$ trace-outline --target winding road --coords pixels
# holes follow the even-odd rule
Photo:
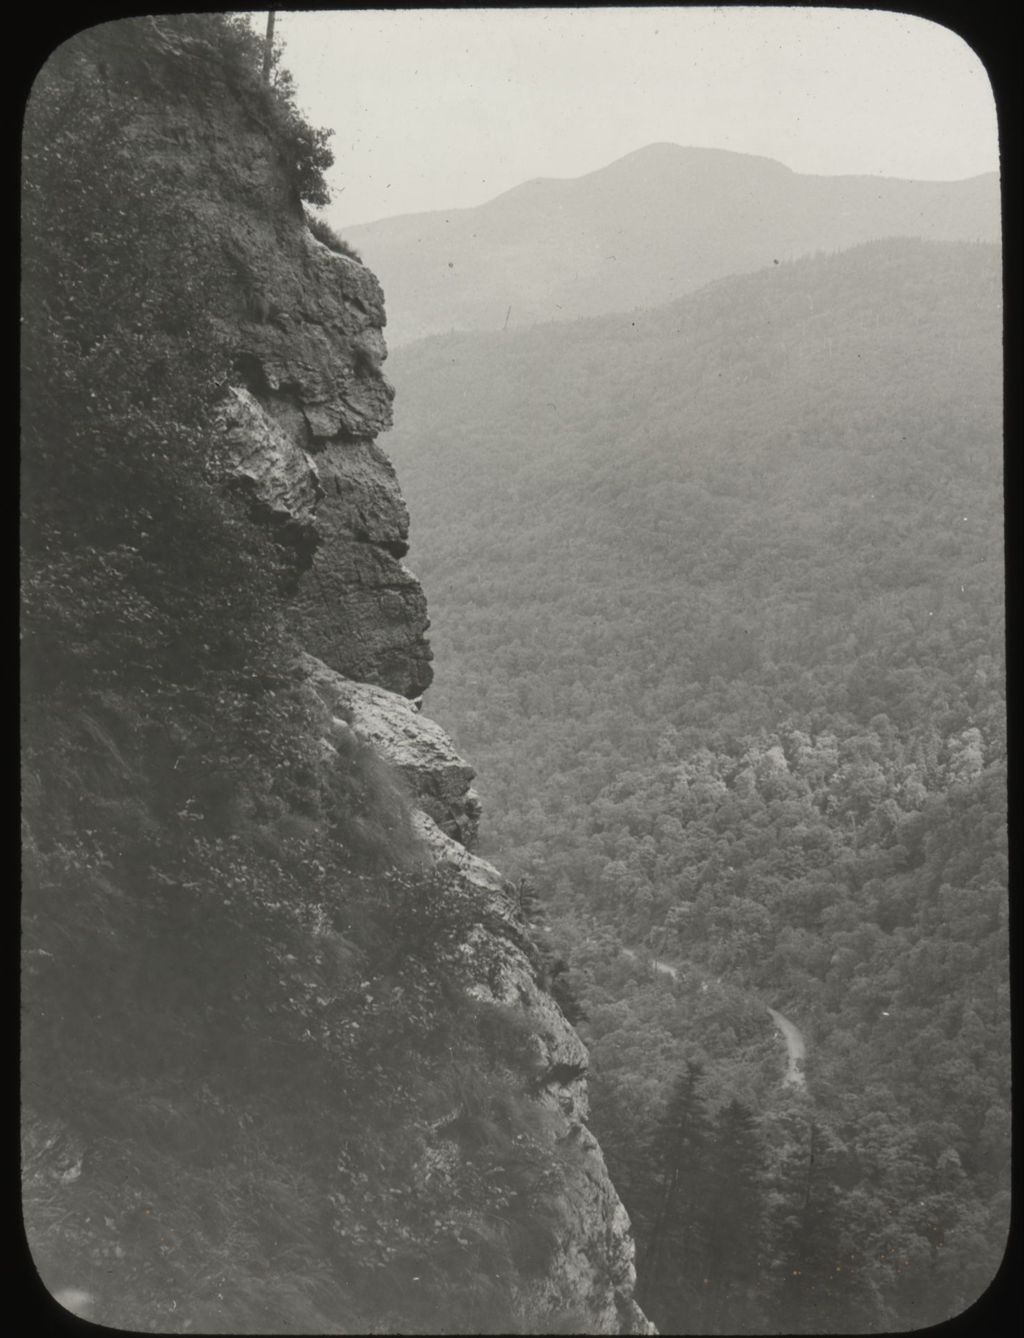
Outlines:
[[[788,1066],[784,1084],[806,1090],[806,1080],[802,1068],[806,1053],[806,1045],[802,1034],[794,1024],[775,1009],[768,1006],[767,1010],[785,1040],[788,1053]]]
[[[806,1044],[802,1033],[790,1020],[773,1008],[767,1006],[766,1010],[784,1039],[787,1048],[788,1060],[787,1071],[782,1085],[795,1087],[801,1090],[806,1090],[806,1079],[802,1068],[806,1055]],[[650,965],[656,973],[669,976],[673,981],[679,981],[679,972],[677,968],[655,958],[650,960]],[[637,951],[624,947],[620,951],[632,961],[640,960]],[[706,989],[706,981],[701,987]]]

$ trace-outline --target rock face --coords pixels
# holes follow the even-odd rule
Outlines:
[[[184,103],[139,124],[145,151],[173,176],[203,268],[204,293],[213,326],[230,350],[234,370],[218,410],[221,462],[294,551],[292,619],[300,641],[332,667],[350,677],[416,698],[432,681],[426,603],[420,585],[401,561],[407,551],[408,516],[392,467],[374,439],[391,425],[393,390],[383,373],[385,312],[381,289],[374,275],[357,261],[330,249],[312,236],[272,144],[226,96],[218,109],[220,134],[209,134],[200,112]]]
[[[404,565],[409,520],[394,471],[375,438],[391,424],[393,391],[383,374],[385,313],[380,285],[367,268],[314,239],[271,143],[225,99],[218,134],[208,134],[199,114],[181,102],[139,129],[144,148],[172,174],[209,276],[205,298],[214,324],[231,350],[234,370],[217,407],[214,453],[222,475],[250,496],[255,518],[271,525],[291,558],[290,617],[302,655],[299,670],[335,717],[361,736],[404,777],[419,810],[416,819],[424,845],[450,877],[487,891],[487,915],[473,933],[486,944],[491,968],[478,994],[523,1012],[534,1057],[530,1088],[551,1114],[550,1127],[575,1167],[547,1271],[523,1281],[522,1310],[542,1333],[546,1316],[571,1314],[590,1333],[648,1333],[654,1331],[633,1302],[633,1248],[627,1216],[609,1179],[600,1149],[587,1128],[586,1048],[541,984],[524,920],[497,870],[471,853],[481,809],[470,785],[474,774],[439,727],[419,714],[417,700],[432,680],[426,602],[418,581]],[[438,1126],[438,1155],[457,1156],[456,1146]]]
[[[408,516],[393,469],[373,439],[390,425],[393,391],[380,370],[385,356],[383,298],[375,279],[360,263],[333,252],[299,226],[288,248],[275,248],[273,265],[240,234],[233,235],[229,251],[243,297],[235,316],[236,365],[248,384],[228,389],[229,400],[245,393],[264,419],[250,439],[251,451],[235,468],[241,479],[258,470],[261,453],[270,472],[284,451],[306,462],[317,478],[318,496],[279,490],[275,500],[283,521],[312,540],[298,570],[292,606],[296,630],[309,649],[346,675],[415,697],[431,682],[426,605],[421,587],[401,561],[407,550]],[[235,459],[241,456],[234,431]]]
[[[417,829],[434,859],[449,875],[487,893],[486,916],[475,932],[479,948],[486,939],[487,959],[498,967],[473,988],[478,996],[522,1012],[529,1025],[533,1085],[539,1102],[551,1113],[552,1136],[573,1152],[575,1170],[561,1212],[555,1247],[545,1273],[531,1280],[522,1308],[541,1324],[547,1314],[574,1315],[585,1333],[646,1334],[655,1332],[632,1298],[635,1284],[634,1247],[627,1215],[610,1180],[599,1145],[587,1127],[587,1050],[551,996],[539,985],[523,915],[497,869],[467,849],[479,820],[479,805],[469,785],[475,773],[458,756],[444,731],[400,695],[346,679],[312,656],[303,655],[300,668],[323,702],[405,777],[417,808]],[[439,1142],[445,1143],[443,1120],[438,1129]]]
[[[316,508],[324,493],[316,466],[311,456],[293,441],[267,414],[257,399],[247,389],[230,387],[217,410],[218,425],[223,437],[225,465],[238,481],[248,488],[260,508],[298,543],[316,544],[317,539]]]
[[[264,487],[279,476],[308,469],[316,479],[316,491],[278,488],[273,499],[278,520],[304,538],[292,604],[295,626],[303,643],[331,666],[352,677],[412,696],[419,696],[431,681],[430,651],[424,636],[428,623],[423,589],[401,561],[407,550],[408,516],[393,469],[373,439],[390,426],[393,391],[380,370],[385,356],[383,299],[375,278],[359,263],[329,250],[299,224],[287,245],[266,253],[240,231],[232,233],[228,249],[242,299],[235,314],[236,365],[247,384],[227,390],[229,403],[245,394],[250,415],[249,453],[242,455],[237,411],[230,438],[240,479],[263,471]]]
[[[303,656],[303,667],[321,698],[336,715],[342,711],[354,730],[405,777],[422,811],[443,834],[468,848],[476,838],[480,809],[479,800],[469,786],[475,772],[455,752],[450,740],[440,727],[420,715],[406,698],[368,684],[356,683],[336,673],[310,655]]]
[[[295,625],[303,644],[346,675],[417,697],[431,682],[430,652],[424,636],[428,623],[422,588],[401,561],[407,550],[408,516],[392,467],[373,439],[390,425],[393,392],[382,374],[384,308],[378,284],[359,263],[329,250],[300,227],[288,251],[275,251],[276,264],[269,267],[237,240],[231,252],[243,293],[251,295],[238,313],[236,362],[248,385],[229,388],[228,402],[245,394],[252,421],[249,455],[241,455],[238,425],[231,436],[240,479],[264,469],[265,483],[283,472],[277,461],[290,461],[292,474],[305,467],[316,477],[316,491],[279,488],[274,497],[278,519],[305,539],[292,603]]]

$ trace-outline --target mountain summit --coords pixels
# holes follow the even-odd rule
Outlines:
[[[722,150],[658,143],[641,148],[596,171],[574,179],[536,178],[474,208],[406,215],[346,229],[346,234],[381,278],[388,296],[390,345],[454,329],[500,329],[658,305],[734,272],[747,272],[821,250],[832,251],[892,235],[939,240],[999,240],[998,178],[993,173],[957,182],[911,181],[878,177],[801,175],[772,159]]]

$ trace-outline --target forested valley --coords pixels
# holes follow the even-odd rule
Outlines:
[[[727,278],[663,308],[504,333],[437,336],[396,350],[387,366],[403,409],[389,442],[414,520],[412,560],[429,594],[438,674],[427,704],[479,770],[485,809],[482,852],[512,875],[546,939],[553,984],[591,1049],[593,1123],[636,1231],[641,1304],[664,1333],[877,1331],[914,1328],[956,1315],[983,1293],[1002,1259],[1009,1213],[1009,1052],[999,250],[993,245],[887,240]],[[788,1017],[807,1041],[803,1083],[785,1081],[786,1049],[767,1009]]]

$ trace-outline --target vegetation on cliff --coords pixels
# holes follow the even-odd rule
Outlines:
[[[485,909],[470,887],[441,877],[413,835],[409,798],[399,780],[307,686],[281,616],[291,557],[219,481],[211,408],[233,362],[230,340],[208,312],[207,261],[172,173],[146,136],[176,99],[200,98],[217,78],[280,154],[298,228],[303,200],[320,199],[326,140],[258,77],[259,44],[238,23],[215,15],[143,19],[91,30],[59,50],[38,77],[25,124],[23,386],[24,840],[22,1088],[26,1235],[46,1286],[86,1296],[91,1318],[119,1327],[185,1332],[524,1331],[523,1283],[546,1265],[562,1186],[577,1154],[548,1137],[549,1116],[528,1091],[529,1039],[511,1012],[466,993],[488,969],[486,940],[465,948]]]

